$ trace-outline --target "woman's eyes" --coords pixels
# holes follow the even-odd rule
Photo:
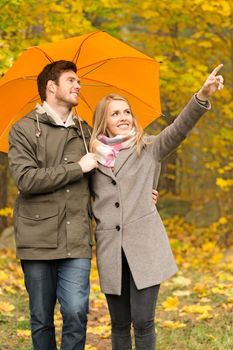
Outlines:
[[[130,115],[131,113],[131,111],[130,110],[126,110],[125,112],[124,110],[124,114]],[[118,111],[117,111],[113,113],[112,116],[117,116],[121,113]]]

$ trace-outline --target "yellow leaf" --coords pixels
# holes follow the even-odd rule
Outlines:
[[[96,334],[97,335],[101,336],[101,338],[109,338],[111,334],[111,329],[110,325],[103,325],[94,327],[89,326],[88,333]]]
[[[179,299],[176,297],[168,297],[162,304],[163,307],[165,311],[177,310],[177,309],[179,305]]]
[[[189,313],[198,313],[202,314],[206,313],[210,311],[212,311],[212,307],[209,305],[202,305],[198,304],[195,304],[191,305],[187,305],[182,308],[182,312]]]
[[[15,309],[14,305],[13,305],[8,302],[0,302],[0,313],[7,313],[13,311]]]
[[[111,315],[107,314],[103,316],[98,319],[99,322],[101,323],[110,324],[110,316]]]
[[[6,291],[8,293],[12,294],[16,294],[16,290],[14,289],[10,286],[6,286],[5,288],[4,286],[4,291]]]
[[[202,250],[206,252],[208,252],[212,251],[215,247],[215,243],[211,242],[208,242],[202,245]]]
[[[219,286],[215,287],[214,286],[211,290],[214,294],[227,295],[228,292],[225,288],[224,290],[220,284]]]
[[[95,283],[92,283],[91,286],[91,290],[93,293],[100,292],[100,285]]]
[[[226,217],[220,217],[219,219],[219,223],[221,224],[225,224],[229,221],[228,220]]]
[[[25,330],[17,329],[17,335],[18,337],[26,339],[31,337],[31,331],[29,330]]]
[[[192,293],[188,290],[176,290],[178,291],[174,291],[173,294],[174,295],[178,297],[188,296]]]
[[[208,313],[207,311],[206,313],[204,313],[196,318],[198,319],[196,320],[201,320],[212,319],[213,317],[213,315]]]
[[[2,282],[8,280],[9,276],[8,278],[8,273],[7,275],[4,271],[0,271],[0,282]]]
[[[215,337],[211,334],[207,334],[208,339],[215,341],[216,341],[216,337]]]
[[[200,302],[204,303],[208,303],[211,302],[211,299],[204,297],[203,296],[200,300]]]
[[[188,278],[186,278],[182,276],[177,276],[179,277],[176,277],[172,279],[173,283],[182,287],[183,285],[183,287],[188,286],[191,284],[191,280]]]
[[[2,208],[4,209],[0,209],[0,216],[8,216],[12,217],[13,215],[13,209],[11,208]]]
[[[215,265],[219,263],[222,259],[223,258],[223,254],[221,253],[217,253],[215,254],[211,257],[210,262]]]
[[[172,321],[167,320],[169,321],[165,321],[159,324],[160,326],[160,327],[164,328],[177,329],[186,327],[186,324],[184,323]]]
[[[207,286],[203,283],[196,283],[194,287],[193,288],[194,291],[200,294],[202,294],[202,295],[207,293]]]

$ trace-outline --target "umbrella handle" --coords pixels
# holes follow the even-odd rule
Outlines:
[[[82,126],[82,124],[79,117],[78,118],[79,124],[82,137],[84,145],[84,146],[86,153],[89,153],[87,145],[84,134]],[[90,132],[88,128],[89,134]]]

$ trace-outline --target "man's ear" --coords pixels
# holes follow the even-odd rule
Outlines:
[[[56,85],[54,81],[53,80],[49,80],[47,83],[47,89],[50,93],[54,94],[56,90]]]

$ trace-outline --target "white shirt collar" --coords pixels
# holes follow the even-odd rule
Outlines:
[[[52,117],[56,124],[59,125],[66,127],[68,127],[76,124],[73,119],[73,117],[72,110],[69,114],[65,123],[63,122],[61,118],[53,108],[45,101],[44,100],[42,107],[41,105],[39,109],[41,112],[41,109]],[[37,108],[39,107],[37,106],[36,106]]]

